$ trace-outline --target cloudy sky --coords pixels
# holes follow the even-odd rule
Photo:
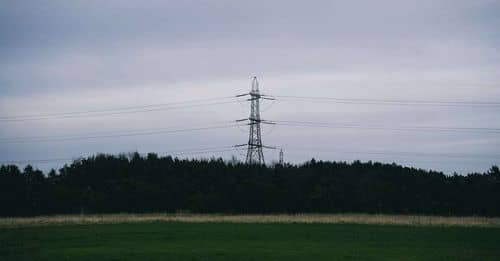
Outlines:
[[[313,158],[328,160],[372,160],[459,173],[487,170],[491,165],[500,163],[500,15],[500,1],[485,0],[357,1],[170,1],[6,1],[0,2],[0,158],[1,162],[58,159],[63,161],[34,162],[35,166],[44,169],[62,166],[64,160],[97,153],[144,152],[184,152],[187,157],[236,156],[244,160],[244,152],[221,149],[247,142],[246,126],[235,127],[231,121],[249,116],[249,107],[246,102],[227,97],[250,91],[252,75],[258,76],[262,93],[276,96],[276,101],[263,103],[262,119],[303,123],[264,126],[263,139],[265,144],[284,148],[285,160],[298,163]],[[277,159],[278,151],[265,152],[267,163]],[[221,152],[196,154],[200,150],[210,148]],[[127,107],[142,108],[132,113],[119,111]],[[355,99],[344,103],[334,99]],[[315,122],[314,126],[303,126],[305,122]],[[119,133],[137,133],[141,135],[123,135]],[[183,102],[212,98],[208,101]],[[386,105],[387,100],[399,102]],[[192,130],[217,126],[213,129]],[[295,99],[283,96],[304,97]]]

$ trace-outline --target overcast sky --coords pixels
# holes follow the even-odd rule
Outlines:
[[[258,76],[261,92],[271,95],[319,96],[336,98],[500,102],[500,1],[487,0],[354,1],[51,1],[1,1],[0,6],[0,117],[95,110],[173,102],[235,95],[250,91],[252,75]],[[284,148],[285,160],[296,163],[315,158],[326,160],[368,160],[389,162],[452,173],[482,172],[500,161],[500,133],[476,131],[404,131],[386,129],[411,127],[500,128],[500,106],[439,106],[352,104],[279,100],[263,104],[262,118],[271,120],[308,121],[369,126],[384,126],[384,130],[373,128],[313,128],[277,125],[263,129],[263,143]],[[249,107],[245,101],[207,106],[103,116],[20,121],[0,121],[0,161],[65,158],[75,158],[97,153],[184,151],[246,143],[248,138],[244,128],[229,128],[155,135],[21,143],[1,142],[12,138],[78,135],[134,130],[177,129],[203,127],[248,117]],[[35,163],[40,168],[60,167],[64,162]],[[267,163],[277,159],[278,151],[265,151]],[[214,155],[228,157],[232,154],[244,159],[238,152],[222,152]]]

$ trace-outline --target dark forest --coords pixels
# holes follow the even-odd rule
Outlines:
[[[343,212],[400,214],[500,216],[500,170],[494,165],[487,173],[473,173],[466,175],[448,175],[438,172],[400,166],[396,164],[387,164],[368,162],[329,162],[312,160],[299,165],[290,164],[269,166],[244,164],[235,160],[225,161],[221,159],[201,160],[191,160],[157,156],[152,153],[145,156],[135,153],[128,155],[98,155],[83,159],[78,159],[56,171],[45,173],[28,165],[22,171],[16,165],[1,165],[0,170],[0,216],[24,216],[62,214],[129,213],[164,212],[221,213],[338,213]]]

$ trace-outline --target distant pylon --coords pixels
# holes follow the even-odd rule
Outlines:
[[[237,147],[242,146],[247,146],[247,150],[246,161],[247,164],[265,164],[265,161],[263,152],[263,148],[270,148],[275,149],[274,147],[264,146],[262,142],[261,128],[261,124],[274,124],[273,122],[265,121],[260,118],[260,100],[263,99],[270,100],[274,100],[274,98],[269,97],[260,93],[259,88],[259,84],[256,77],[253,77],[251,91],[248,93],[236,96],[240,97],[248,95],[251,97],[247,100],[251,102],[251,109],[249,118],[247,119],[238,120],[238,122],[248,120],[249,130],[249,136],[247,144],[237,145]]]
[[[279,156],[279,165],[283,166],[284,164],[284,156],[283,151],[284,150],[280,149]]]

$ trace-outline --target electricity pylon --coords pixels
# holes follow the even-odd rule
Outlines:
[[[284,166],[284,156],[283,149],[280,149],[279,156],[279,164],[280,166]]]
[[[261,124],[276,124],[270,121],[262,120],[260,117],[260,100],[275,100],[271,97],[266,95],[261,94],[259,90],[259,84],[256,77],[253,77],[251,92],[235,96],[238,97],[242,97],[247,95],[251,96],[246,100],[251,102],[251,109],[249,118],[238,120],[236,122],[248,121],[249,129],[249,136],[247,144],[236,145],[236,147],[247,146],[247,150],[246,161],[247,164],[265,164],[265,161],[263,152],[263,148],[275,149],[274,147],[264,146],[262,142],[261,128]]]

